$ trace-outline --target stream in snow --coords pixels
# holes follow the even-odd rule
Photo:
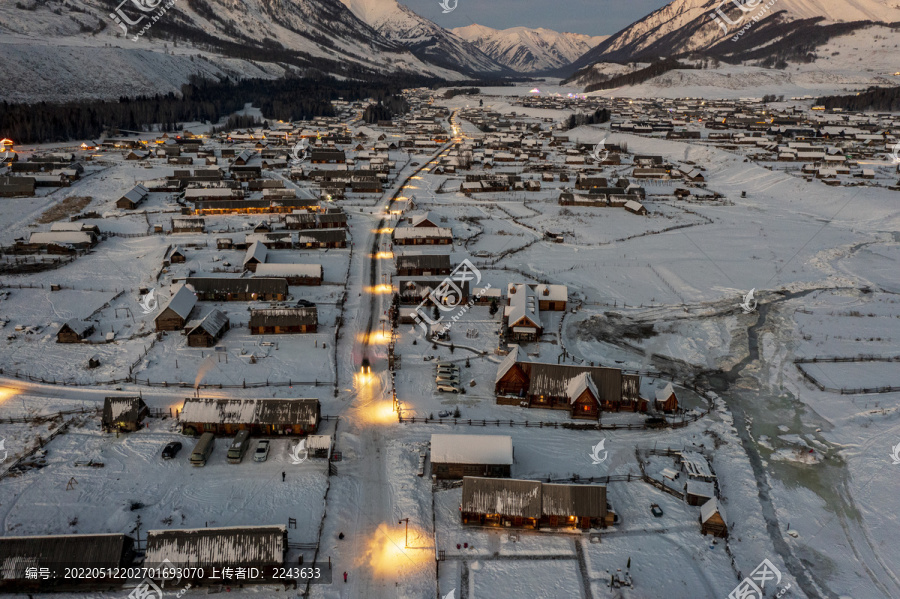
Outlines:
[[[757,321],[748,328],[748,355],[728,371],[704,375],[708,385],[721,396],[734,416],[734,424],[755,475],[759,498],[768,533],[776,549],[808,597],[838,597],[827,588],[826,572],[811,570],[810,565],[821,566],[824,560],[810,548],[808,554],[798,556],[786,539],[786,530],[779,521],[771,496],[772,486],[768,479],[772,477],[788,488],[803,487],[815,493],[824,503],[824,508],[842,519],[856,512],[847,489],[847,471],[838,450],[817,432],[829,425],[796,396],[766,386],[768,365],[760,359],[760,332],[765,331],[774,334],[777,343],[790,342],[789,323],[777,310],[779,304],[815,293],[816,288],[799,292],[786,293],[769,302],[759,304]],[[890,597],[890,592],[873,577],[875,584]],[[829,518],[822,526],[832,523],[835,518]]]

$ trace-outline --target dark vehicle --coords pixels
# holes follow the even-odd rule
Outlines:
[[[303,299],[299,299],[297,302],[297,307],[314,307],[317,305],[316,304],[307,300]]]
[[[420,166],[420,163],[416,162],[412,162],[411,165],[411,166],[416,167]]]
[[[367,357],[362,359],[362,373],[365,374],[369,374],[371,371],[371,367],[369,359]]]
[[[659,505],[657,504],[651,504],[650,508],[652,513],[655,517],[661,517],[663,516],[663,512]]]
[[[162,451],[161,457],[164,459],[171,459],[175,457],[182,448],[182,444],[179,442],[171,442],[166,445]]]

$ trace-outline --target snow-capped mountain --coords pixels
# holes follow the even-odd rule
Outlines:
[[[420,16],[395,0],[341,0],[355,16],[370,26],[388,40],[402,45],[410,49],[417,57],[430,63],[449,69],[472,74],[499,74],[508,73],[507,69],[473,45],[427,19]]]
[[[675,0],[615,34],[574,62],[573,69],[582,69],[598,62],[625,62],[635,60],[650,60],[681,55],[696,51],[729,59],[759,60],[771,57],[790,60],[799,50],[806,53],[835,36],[866,26],[867,22],[890,23],[900,21],[900,8],[878,0],[776,0],[771,4],[764,0],[745,0],[742,11],[737,0]],[[746,35],[734,37],[750,23]],[[725,13],[727,20],[716,13],[717,8]],[[751,19],[761,12],[762,16],[756,23]]]
[[[481,67],[492,73],[503,69],[470,45],[474,59],[462,67],[448,59],[449,69],[420,59],[405,45],[390,40],[360,19],[338,0],[194,0],[176,3],[152,22],[150,29],[136,41],[132,39],[156,12],[141,13],[130,1],[121,7],[128,18],[138,23],[125,31],[110,16],[120,2],[111,0],[24,0],[0,3],[0,75],[6,83],[4,97],[18,101],[34,98],[57,100],[175,92],[192,75],[243,77],[280,77],[290,70],[296,73],[317,72],[354,77],[391,73],[423,74],[453,80],[465,79]]]
[[[517,27],[500,30],[477,24],[473,24],[468,26],[452,29],[454,34],[470,42],[498,62],[518,72],[530,73],[556,69],[567,66],[610,36],[590,36],[582,34],[559,32],[542,28]]]

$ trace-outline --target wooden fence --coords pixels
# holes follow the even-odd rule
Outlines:
[[[665,424],[648,426],[644,423],[619,423],[605,424],[601,422],[593,423],[567,422],[520,421],[512,420],[485,420],[453,418],[407,417],[402,415],[398,416],[399,423],[440,424],[485,427],[490,426],[501,427],[499,426],[509,427],[522,426],[526,428],[547,428],[577,430],[642,430],[652,428],[680,428],[698,420],[706,415],[708,411],[690,415],[679,421],[671,422],[667,420]]]
[[[152,381],[135,377],[129,377],[104,381],[97,381],[90,383],[81,383],[54,379],[52,380],[19,372],[6,372],[0,368],[0,376],[10,376],[22,380],[44,384],[74,387],[108,386],[122,384],[130,384],[149,387],[211,389],[247,389],[269,387],[316,386],[333,386],[335,382],[322,380],[306,381],[281,381],[249,382],[244,381],[240,384],[225,384],[205,383],[197,384],[193,382],[165,381]]]

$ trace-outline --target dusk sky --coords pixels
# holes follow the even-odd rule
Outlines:
[[[625,2],[606,0],[493,0],[487,2],[480,0],[458,0],[458,5],[451,13],[443,14],[439,0],[398,0],[422,16],[447,29],[475,23],[499,29],[521,26],[534,28],[543,27],[556,30],[594,35],[612,34],[669,2],[669,0],[632,0]],[[447,0],[451,8],[456,0]]]

